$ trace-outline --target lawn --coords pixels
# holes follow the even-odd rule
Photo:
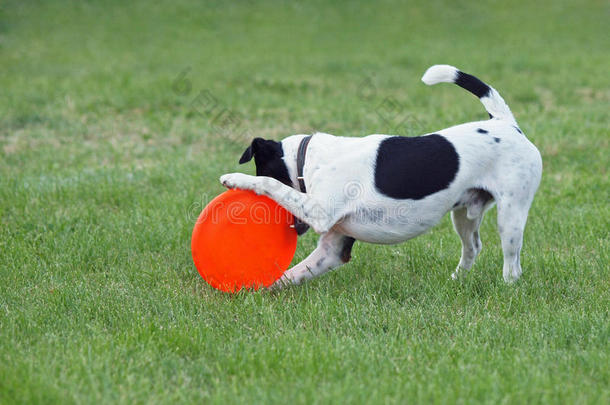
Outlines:
[[[278,1],[7,1],[0,3],[0,403],[300,403],[610,403],[610,308],[608,143],[610,130],[610,44],[607,1],[525,1],[299,2]],[[401,245],[384,246],[356,243],[350,264],[304,285],[277,292],[226,294],[213,290],[199,276],[192,263],[189,238],[198,213],[208,201],[223,190],[217,177],[230,171],[253,173],[253,165],[238,166],[239,156],[254,135],[275,139],[318,130],[345,136],[385,133],[416,135],[487,116],[477,99],[454,85],[424,86],[419,79],[430,64],[450,63],[489,82],[505,97],[526,135],[540,148],[544,164],[543,179],[529,217],[522,257],[524,275],[518,283],[507,286],[502,279],[502,257],[493,208],[482,225],[483,251],[467,279],[455,283],[448,278],[459,260],[460,243],[448,217],[429,233]],[[314,247],[318,237],[311,231],[300,239],[294,262],[303,259]]]

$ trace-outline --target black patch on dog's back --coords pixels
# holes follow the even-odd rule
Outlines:
[[[479,128],[478,127],[477,132],[483,134],[487,134],[488,132],[488,131],[481,128]]]
[[[412,199],[417,200],[447,188],[454,179],[459,168],[459,157],[453,145],[445,138],[437,134],[417,137],[391,137],[382,141],[379,146],[376,160],[375,173],[375,186],[379,192],[389,197],[397,199]]]

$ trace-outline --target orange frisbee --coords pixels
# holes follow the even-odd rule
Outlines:
[[[235,292],[242,288],[257,289],[262,286],[268,287],[281,277],[291,262],[296,249],[297,237],[295,229],[290,227],[293,223],[293,216],[286,210],[268,197],[258,195],[251,191],[239,190],[228,190],[215,198],[203,209],[193,229],[191,247],[194,263],[199,273],[212,287],[227,292]]]

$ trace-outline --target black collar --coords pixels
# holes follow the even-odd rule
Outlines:
[[[300,143],[298,148],[297,157],[297,179],[299,186],[300,192],[306,193],[306,188],[303,175],[303,170],[305,162],[306,154],[308,145],[313,135],[310,135],[303,138]]]

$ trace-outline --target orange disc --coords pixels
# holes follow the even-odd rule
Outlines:
[[[257,195],[253,191],[235,190],[228,190],[211,201],[200,214],[193,230],[191,245],[193,260],[199,273],[212,287],[228,292],[234,292],[242,288],[258,289],[261,285],[267,287],[280,278],[291,262],[296,249],[297,237],[295,229],[290,227],[293,223],[293,215],[268,197]]]

